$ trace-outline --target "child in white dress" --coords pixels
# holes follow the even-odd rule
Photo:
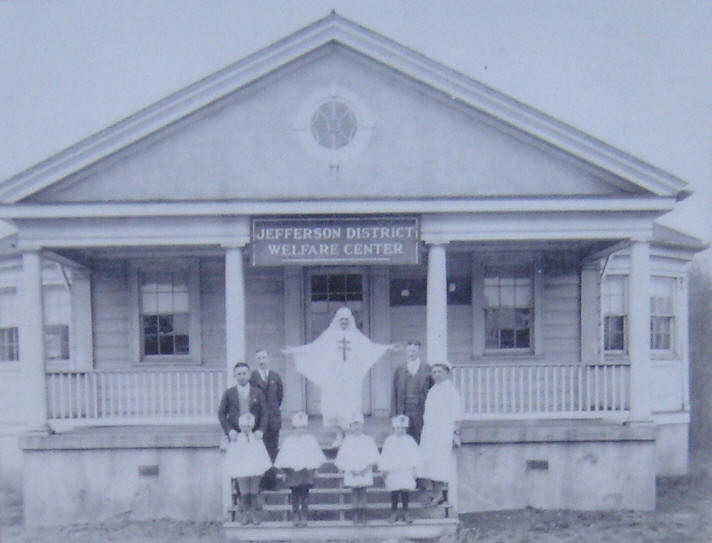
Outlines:
[[[416,489],[416,478],[422,469],[422,457],[419,447],[412,436],[408,435],[406,431],[409,425],[409,418],[405,415],[399,415],[392,418],[392,425],[394,432],[385,441],[381,453],[379,464],[380,469],[386,473],[385,482],[386,488],[391,491],[391,516],[389,520],[392,523],[402,520],[407,523],[413,523],[408,514],[409,496],[409,491]],[[398,505],[399,497],[402,504],[402,513],[398,513]]]
[[[256,420],[252,414],[248,413],[239,416],[238,423],[240,429],[235,440],[229,443],[225,458],[225,475],[230,478],[236,478],[238,482],[243,513],[242,524],[246,525],[252,522],[259,525],[260,521],[256,514],[259,496],[259,484],[262,476],[272,465],[262,439],[258,439],[252,431]]]
[[[366,513],[367,503],[366,488],[373,485],[373,466],[378,464],[379,453],[374,439],[369,435],[363,433],[363,415],[357,413],[349,418],[349,433],[345,438],[339,449],[334,462],[337,467],[344,471],[344,486],[352,488],[352,498],[353,520],[354,524],[366,525]]]
[[[307,526],[309,489],[313,486],[316,469],[326,462],[326,458],[315,437],[307,432],[308,416],[303,412],[297,412],[292,418],[293,434],[287,436],[283,443],[275,460],[275,467],[283,469],[286,475],[285,484],[291,488],[291,495],[293,518],[293,525],[298,526]]]

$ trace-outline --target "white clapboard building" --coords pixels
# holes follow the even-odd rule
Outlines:
[[[0,265],[0,473],[24,489],[25,520],[30,524],[83,521],[114,516],[218,519],[223,513],[216,407],[236,361],[251,360],[256,348],[265,347],[285,382],[284,413],[319,413],[319,396],[280,351],[315,339],[341,305],[350,306],[362,331],[379,343],[421,340],[426,360],[451,360],[465,415],[453,494],[457,513],[512,508],[653,509],[656,475],[686,473],[689,416],[686,270],[702,242],[654,222],[689,194],[685,182],[334,13],[144,109],[0,184],[0,216],[18,231],[3,241]],[[374,366],[364,384],[363,410],[373,423],[389,416],[391,376],[403,353],[390,353]]]

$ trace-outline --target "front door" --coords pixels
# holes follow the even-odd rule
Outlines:
[[[335,267],[333,268],[308,268],[306,276],[305,302],[306,342],[310,342],[317,338],[329,325],[336,311],[343,306],[350,307],[357,326],[364,334],[369,335],[369,310],[367,280],[368,276],[365,268],[353,268]],[[309,414],[321,414],[319,388],[307,381],[307,410]],[[362,396],[362,409],[365,414],[370,414],[370,373],[364,380]]]

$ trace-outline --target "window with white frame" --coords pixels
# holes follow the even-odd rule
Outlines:
[[[200,330],[199,307],[199,270],[197,261],[178,260],[142,262],[134,265],[135,293],[138,328],[135,338],[138,360],[174,360],[199,361]]]
[[[652,276],[650,283],[650,311],[651,315],[650,326],[650,346],[652,350],[670,351],[674,350],[675,314],[675,289],[676,279],[671,277]]]
[[[534,314],[533,277],[529,266],[506,266],[508,267],[486,268],[484,282],[485,314],[485,350],[520,349],[531,349],[533,337],[533,318]]]
[[[18,328],[16,320],[17,310],[18,309],[16,288],[4,288],[0,290],[0,362],[19,361],[19,355]]]
[[[603,283],[602,305],[604,322],[604,350],[610,352],[625,352],[627,348],[627,330],[628,322],[627,310],[628,306],[627,293],[627,287],[628,277],[621,275],[607,275]]]
[[[43,296],[45,351],[47,361],[65,361],[70,359],[69,342],[71,315],[71,304],[70,291],[66,284],[52,284],[43,286]]]

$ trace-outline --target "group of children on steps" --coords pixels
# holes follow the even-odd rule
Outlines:
[[[390,522],[412,522],[408,514],[409,491],[416,489],[416,479],[422,467],[420,450],[414,439],[406,433],[409,421],[406,415],[398,415],[392,419],[393,433],[387,437],[380,455],[373,437],[363,433],[364,416],[357,412],[348,419],[348,434],[339,447],[334,463],[344,474],[344,486],[352,489],[353,524],[365,525],[367,505],[366,489],[373,484],[373,468],[377,467],[385,473],[385,486],[391,493],[391,512]],[[315,437],[307,432],[308,416],[300,411],[291,418],[294,432],[285,439],[274,462],[274,467],[284,470],[285,484],[291,489],[292,517],[294,526],[307,526],[309,491],[314,484],[315,472],[327,460]],[[250,413],[239,416],[240,433],[237,440],[229,446],[225,457],[226,476],[237,479],[241,498],[241,506],[244,512],[241,524],[260,523],[256,513],[258,506],[260,478],[272,465],[262,440],[256,438],[252,433],[254,418]],[[399,500],[403,506],[398,512]]]

